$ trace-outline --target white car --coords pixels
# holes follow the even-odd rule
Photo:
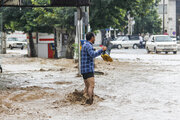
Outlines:
[[[173,41],[177,41],[177,40],[176,36],[170,36]]]
[[[111,41],[111,43],[113,46],[114,47],[119,49],[124,48],[132,48],[137,49],[139,47],[140,41],[138,36],[136,37],[132,37],[132,39],[128,39],[130,38],[127,36],[122,36],[118,38],[113,41]]]
[[[17,48],[21,48],[23,51],[25,44],[26,46],[25,42],[18,40],[18,38],[12,37],[7,39],[6,47],[9,47],[10,49]]]
[[[167,54],[169,52],[173,52],[175,55],[177,52],[177,42],[172,40],[170,37],[171,36],[165,35],[152,35],[148,41],[146,43],[146,47],[147,53],[153,52],[157,53],[164,52]]]

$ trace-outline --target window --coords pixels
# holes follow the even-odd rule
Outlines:
[[[171,42],[173,40],[168,36],[157,36],[156,38],[155,36],[155,41],[158,42]]]
[[[16,38],[8,38],[8,41],[18,41],[18,39]]]

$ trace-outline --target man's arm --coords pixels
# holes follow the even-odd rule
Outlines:
[[[87,47],[87,51],[90,56],[94,58],[100,55],[102,55],[100,54],[108,48],[104,47],[96,52],[93,50],[92,46],[88,45]]]

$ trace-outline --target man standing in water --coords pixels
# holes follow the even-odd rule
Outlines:
[[[95,37],[94,33],[90,32],[86,34],[86,40],[87,40],[85,44],[82,46],[81,55],[81,73],[83,77],[85,85],[84,93],[86,93],[87,94],[89,98],[86,102],[86,104],[91,104],[89,105],[93,104],[94,88],[95,84],[94,77],[94,58],[102,54],[103,51],[106,51],[107,48],[105,46],[101,47],[103,48],[101,49],[96,52],[94,51],[93,46],[93,45],[95,41]]]

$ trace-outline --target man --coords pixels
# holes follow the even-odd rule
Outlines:
[[[107,38],[107,42],[105,46],[107,47],[107,48],[106,52],[110,55],[112,47],[114,46],[111,44],[112,38],[108,37],[110,38]]]
[[[147,34],[144,36],[145,45],[143,46],[146,46],[146,42],[148,41],[150,37],[149,33],[145,33]]]
[[[140,48],[143,48],[143,36],[142,38],[141,34],[139,34],[140,46]]]
[[[165,30],[164,33],[164,35],[169,35],[167,32],[167,30]]]
[[[90,32],[86,34],[86,40],[87,40],[85,44],[82,46],[81,55],[81,73],[83,77],[85,85],[84,93],[88,95],[89,99],[86,102],[86,104],[90,104],[90,106],[93,102],[94,88],[95,83],[94,78],[94,58],[102,54],[103,51],[106,51],[107,48],[104,46],[103,45],[102,49],[96,52],[94,51],[93,46],[93,45],[95,41],[95,37],[94,33]]]

